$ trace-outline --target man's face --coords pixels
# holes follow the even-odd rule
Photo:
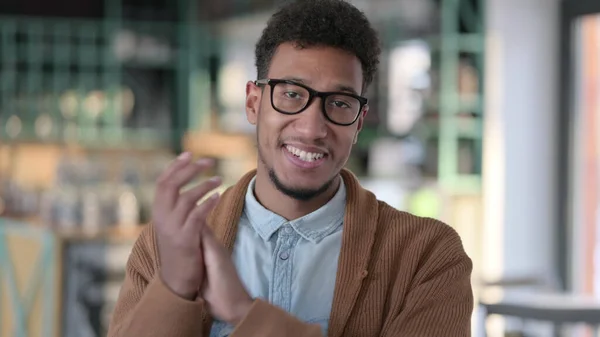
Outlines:
[[[327,190],[347,161],[356,137],[362,126],[367,107],[363,108],[357,121],[350,126],[341,126],[328,121],[324,114],[321,98],[316,97],[303,112],[292,115],[282,114],[273,108],[271,102],[271,86],[258,87],[250,81],[247,86],[246,113],[250,123],[257,125],[257,131],[259,158],[258,169],[268,173],[271,180],[280,191],[298,200],[309,200]],[[345,92],[360,95],[363,82],[362,67],[358,58],[344,51],[329,47],[313,47],[301,49],[289,43],[280,45],[272,59],[268,75],[268,79],[290,79],[322,92]]]

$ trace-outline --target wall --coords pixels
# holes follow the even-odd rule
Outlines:
[[[533,273],[550,274],[555,273],[554,244],[556,173],[556,122],[558,99],[558,86],[559,0],[487,0],[486,11],[488,41],[487,70],[487,100],[484,154],[485,233],[484,238],[485,255],[484,274],[490,277],[505,276],[516,276]]]

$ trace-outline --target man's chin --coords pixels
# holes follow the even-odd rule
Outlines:
[[[327,191],[331,185],[333,181],[333,179],[326,182],[320,185],[315,186],[314,180],[310,182],[310,184],[303,185],[298,183],[298,181],[291,183],[287,181],[283,181],[275,172],[274,170],[269,170],[269,176],[271,181],[275,186],[278,190],[287,196],[300,201],[308,201],[317,197],[321,195]]]

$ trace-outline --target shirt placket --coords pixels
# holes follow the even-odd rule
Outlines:
[[[271,292],[271,303],[289,312],[291,309],[292,287],[292,272],[293,265],[292,260],[294,248],[299,238],[299,236],[288,223],[278,230],[276,246],[273,256],[273,274]]]

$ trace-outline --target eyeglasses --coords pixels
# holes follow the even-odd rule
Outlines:
[[[356,122],[364,106],[368,104],[368,99],[354,94],[339,92],[319,92],[309,87],[291,80],[271,79],[262,79],[254,82],[258,86],[271,85],[271,104],[274,109],[282,114],[291,115],[297,114],[303,112],[311,103],[315,97],[321,98],[322,107],[322,111],[327,120],[337,125],[348,126]]]

